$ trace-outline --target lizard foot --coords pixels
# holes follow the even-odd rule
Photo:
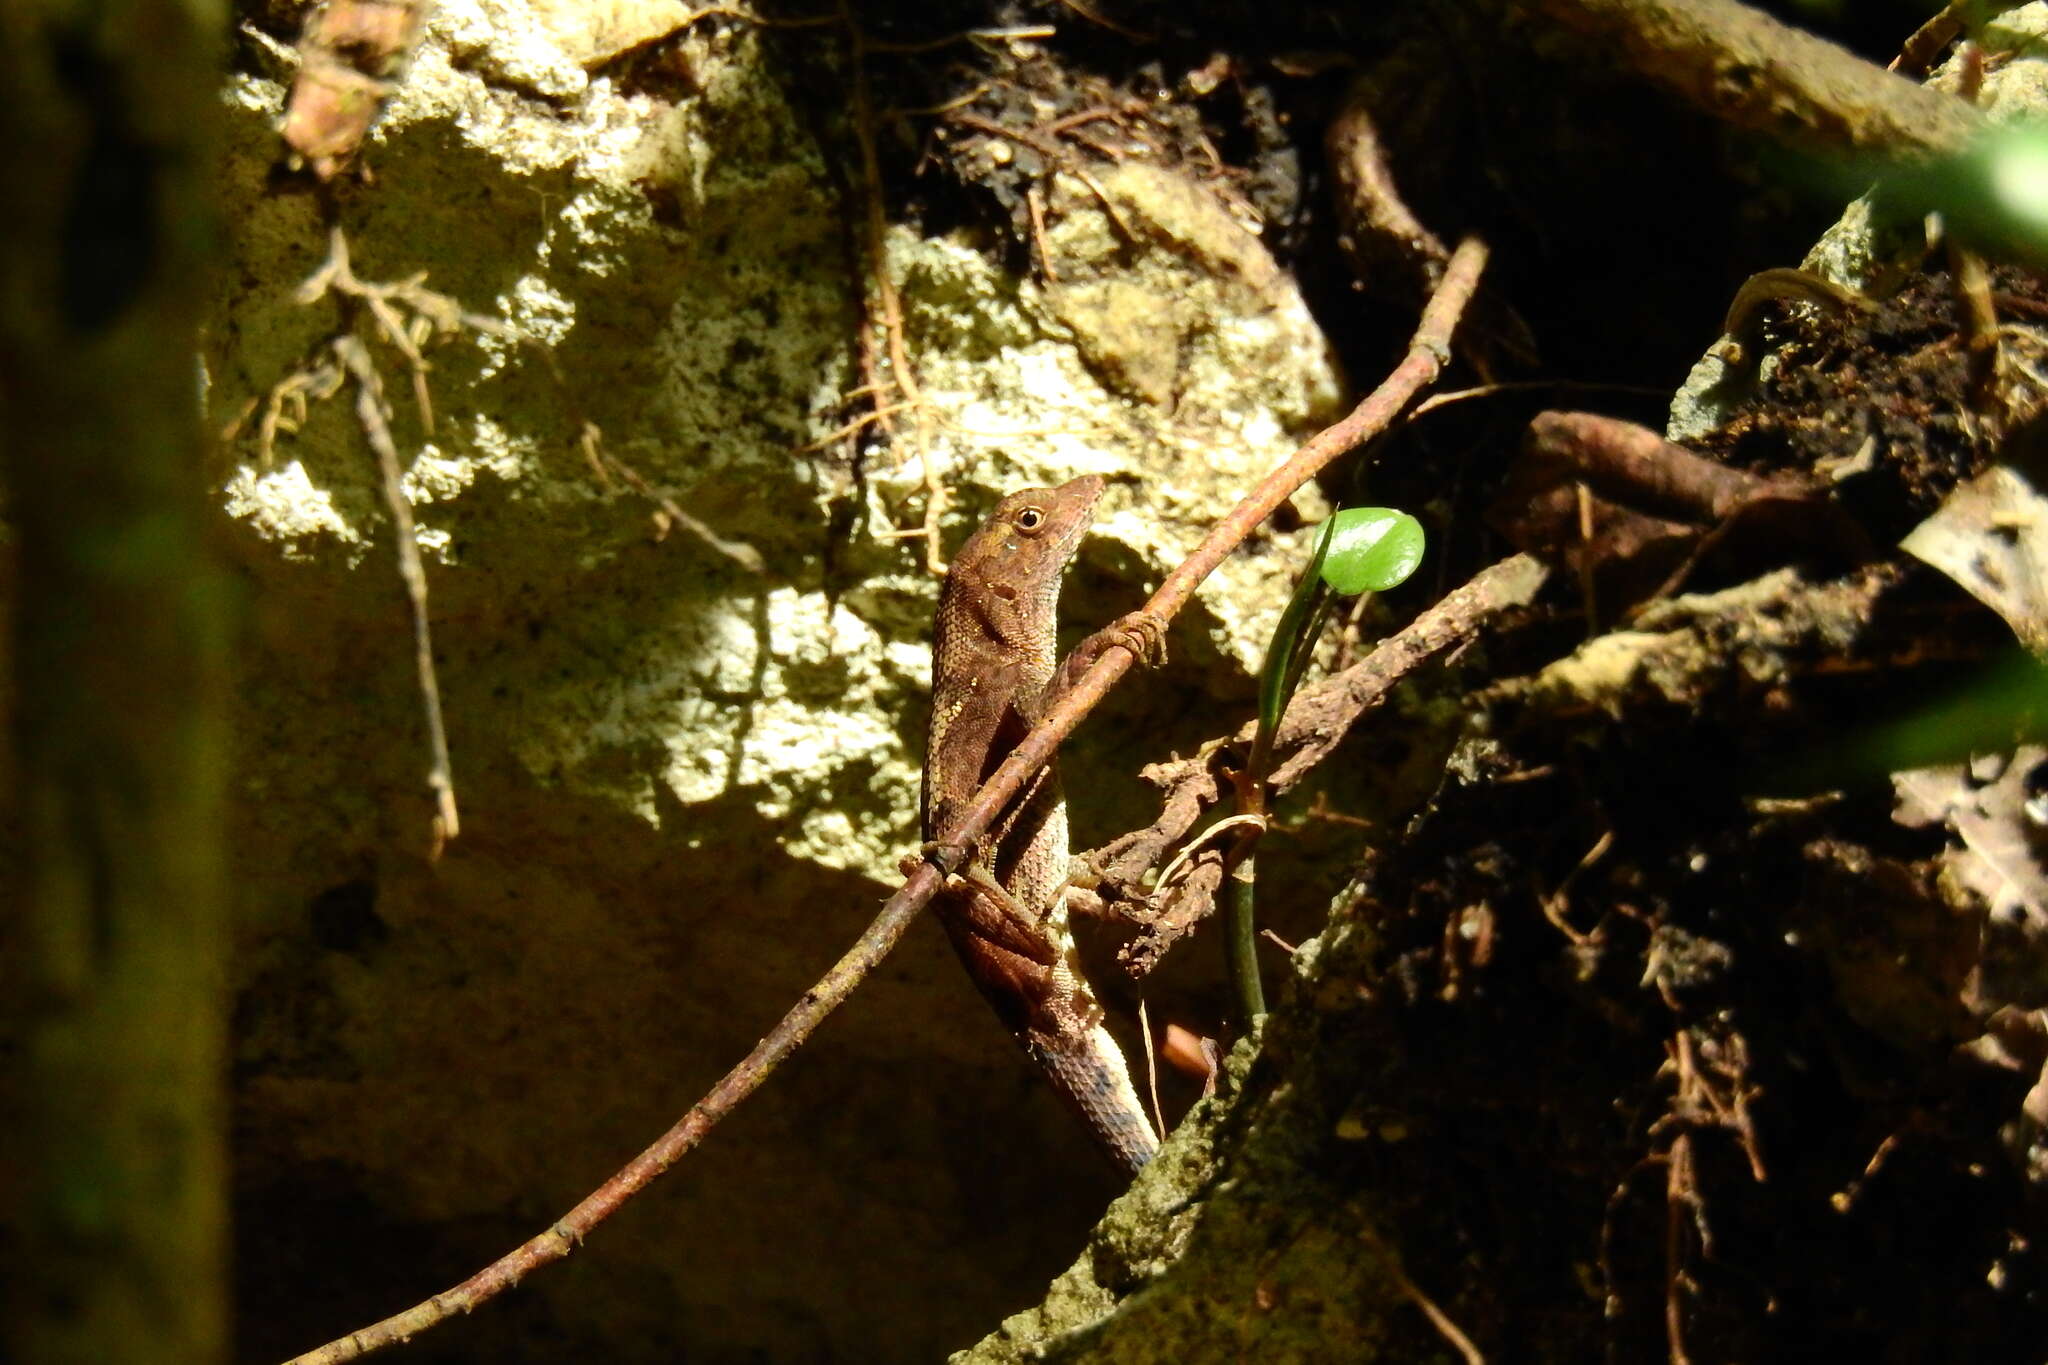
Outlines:
[[[1060,888],[1066,908],[1072,915],[1110,923],[1122,922],[1129,919],[1129,910],[1121,898],[1114,903],[1102,894],[1105,881],[1102,871],[1089,854],[1075,854],[1070,857],[1067,874]]]
[[[1167,624],[1164,619],[1149,611],[1140,610],[1126,614],[1097,634],[1105,647],[1114,644],[1128,649],[1139,663],[1154,667],[1162,666],[1167,662],[1166,636]]]
[[[1166,661],[1165,631],[1167,622],[1156,614],[1142,610],[1126,614],[1082,641],[1069,655],[1061,668],[1061,677],[1053,689],[1055,695],[1073,684],[1110,648],[1121,647],[1129,651],[1137,662],[1150,666],[1162,666]]]

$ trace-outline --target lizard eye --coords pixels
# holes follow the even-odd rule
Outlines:
[[[1039,507],[1028,506],[1019,510],[1013,518],[1013,523],[1020,531],[1031,532],[1040,528],[1045,523],[1045,514]]]

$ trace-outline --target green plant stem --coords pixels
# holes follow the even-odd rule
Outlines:
[[[1244,851],[1229,870],[1230,894],[1225,906],[1225,937],[1229,975],[1244,1029],[1249,1032],[1267,1011],[1256,951],[1257,937],[1255,914],[1255,850],[1259,832],[1253,829],[1237,843]]]
[[[1262,817],[1266,814],[1266,776],[1270,768],[1273,741],[1283,712],[1313,653],[1313,642],[1324,624],[1332,597],[1318,575],[1331,540],[1334,518],[1319,531],[1311,561],[1277,625],[1261,673],[1259,720],[1244,774],[1238,786],[1237,813]],[[1244,1026],[1248,1031],[1266,1009],[1256,950],[1255,849],[1263,829],[1254,825],[1235,840],[1225,855],[1225,867],[1231,890],[1224,909],[1226,968]]]

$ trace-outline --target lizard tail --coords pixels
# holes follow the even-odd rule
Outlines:
[[[1031,1059],[1042,1069],[1065,1100],[1078,1113],[1102,1147],[1126,1172],[1135,1174],[1156,1151],[1160,1142],[1137,1096],[1124,1057],[1107,1030],[1097,1023],[1093,1027],[1055,1035],[1027,1029],[1021,1037]]]

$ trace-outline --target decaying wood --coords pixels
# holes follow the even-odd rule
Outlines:
[[[1815,154],[1861,153],[1876,156],[1922,157],[1956,152],[1982,124],[1977,115],[1961,102],[1862,60],[1839,46],[1731,0],[1532,0],[1532,6],[1557,24],[1596,41],[1599,52],[1618,54],[1618,64],[1725,121]]]
[[[1600,576],[1599,602],[1608,609],[1674,593],[1707,553],[1753,560],[1758,569],[1774,567],[1792,556],[1818,551],[1840,562],[1861,563],[1873,553],[1867,535],[1828,500],[1826,485],[1797,474],[1757,475],[1709,460],[1635,423],[1592,413],[1550,411],[1531,420],[1522,451],[1487,518],[1516,547],[1569,565],[1581,578],[1592,611],[1594,576]]]

